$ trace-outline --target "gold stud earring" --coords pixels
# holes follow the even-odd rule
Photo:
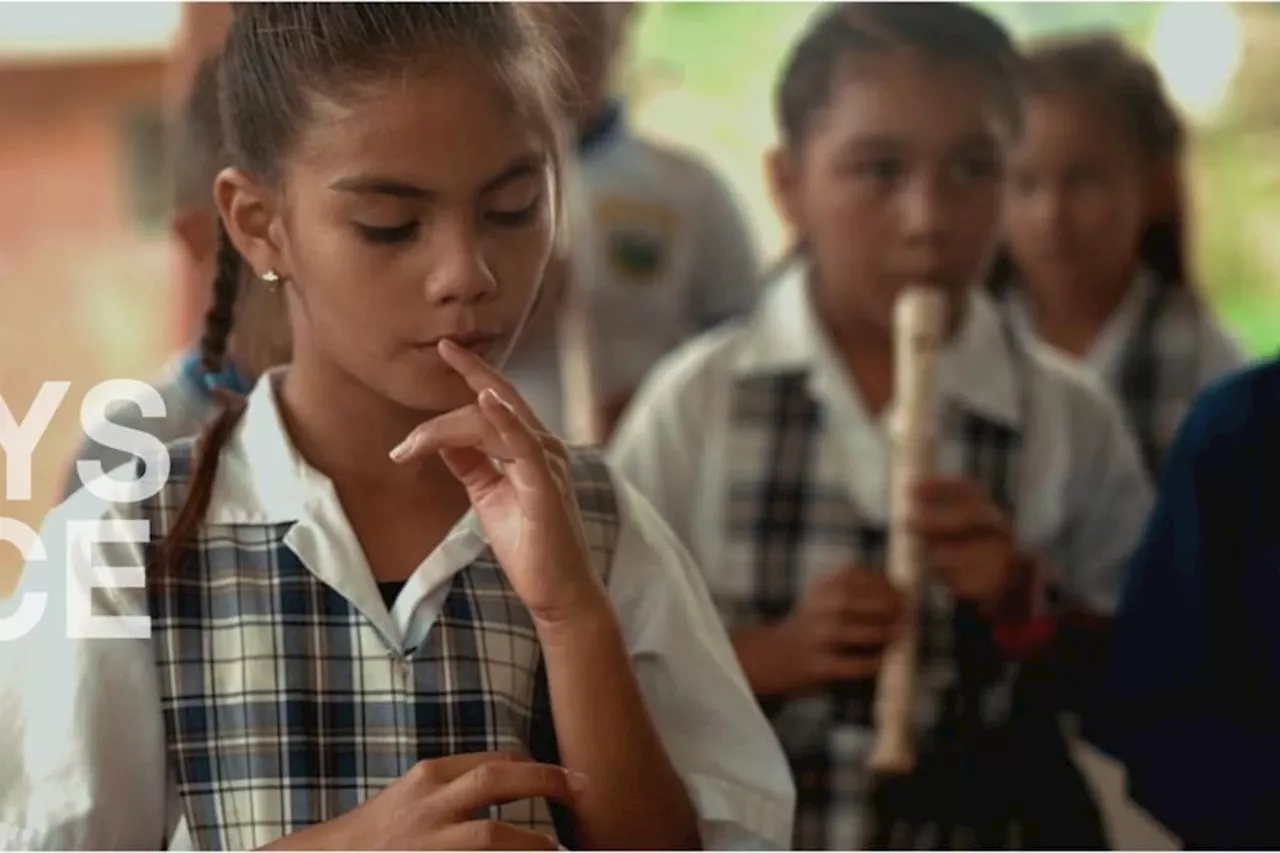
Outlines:
[[[261,275],[261,280],[267,284],[269,290],[274,291],[278,289],[280,282],[280,276],[273,270],[269,270]]]

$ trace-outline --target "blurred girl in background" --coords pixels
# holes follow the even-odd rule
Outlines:
[[[775,199],[798,245],[753,316],[684,345],[651,374],[616,437],[615,459],[690,546],[730,629],[737,653],[791,760],[800,798],[793,843],[802,849],[1099,848],[1106,834],[1092,795],[1069,755],[1057,712],[1090,683],[1079,675],[1100,663],[1076,617],[1110,614],[1152,498],[1135,443],[1109,393],[1082,371],[1014,335],[982,287],[997,239],[1006,151],[1018,134],[1017,53],[1004,29],[972,5],[956,3],[850,3],[824,7],[792,50],[777,90],[782,146],[768,161]],[[921,615],[922,679],[916,712],[921,758],[914,774],[874,796],[866,760],[874,737],[872,709],[882,652],[903,618],[897,591],[883,574],[889,517],[894,304],[905,286],[930,284],[948,297],[951,323],[937,378],[938,472],[918,485],[912,521],[924,539],[932,572]]]
[[[1245,356],[1197,292],[1187,249],[1188,212],[1183,181],[1186,132],[1153,67],[1114,36],[1082,36],[1047,42],[1031,50],[1025,61],[1023,103],[1024,125],[1013,155],[1004,217],[1008,254],[996,266],[994,287],[1010,309],[1019,332],[1044,342],[1094,372],[1118,394],[1150,470],[1156,472],[1178,424],[1196,393],[1208,382],[1244,364]]]

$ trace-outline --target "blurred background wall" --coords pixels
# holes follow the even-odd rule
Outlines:
[[[70,380],[73,387],[35,455],[33,500],[0,502],[0,514],[36,525],[57,497],[78,429],[78,407],[85,390],[103,378],[152,376],[198,323],[200,300],[171,286],[165,227],[167,188],[163,166],[165,105],[182,90],[196,61],[217,41],[228,10],[222,3],[0,3],[0,373],[0,397],[21,418],[44,380]],[[1118,31],[1152,55],[1196,128],[1191,174],[1195,191],[1198,261],[1205,293],[1256,354],[1270,353],[1280,336],[1280,252],[1272,236],[1280,232],[1274,133],[1280,124],[1280,12],[1273,3],[992,3],[988,7],[1022,37],[1098,27]],[[773,143],[772,86],[784,52],[814,3],[683,3],[646,5],[637,19],[624,83],[634,122],[647,133],[702,152],[734,187],[766,251],[774,253],[784,240],[762,182],[762,154]],[[21,563],[13,547],[0,544],[0,593],[7,589]]]

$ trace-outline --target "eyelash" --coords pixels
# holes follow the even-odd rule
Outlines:
[[[391,245],[408,242],[416,237],[419,224],[417,220],[402,225],[391,227],[377,227],[357,224],[358,229],[369,242],[381,245]],[[493,211],[485,214],[486,220],[502,228],[518,228],[530,222],[537,213],[541,200],[540,195],[524,208],[514,211]]]
[[[854,164],[853,171],[859,178],[880,183],[891,183],[900,179],[906,170],[902,162],[891,158],[883,158],[862,161]],[[961,172],[961,178],[968,180],[984,180],[996,176],[1000,171],[999,163],[990,158],[976,156],[965,158],[959,162],[952,164],[952,168]]]
[[[499,227],[510,228],[520,227],[531,221],[537,213],[542,199],[540,195],[534,198],[526,207],[513,211],[492,211],[486,214],[486,219]]]
[[[361,225],[357,225],[358,229],[369,242],[384,245],[407,242],[416,236],[418,225],[418,221],[412,221],[404,225],[386,228]]]

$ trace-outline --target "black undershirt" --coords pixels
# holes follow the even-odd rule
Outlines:
[[[390,610],[393,606],[396,599],[405,586],[406,581],[387,581],[378,583],[378,587],[386,606]]]

